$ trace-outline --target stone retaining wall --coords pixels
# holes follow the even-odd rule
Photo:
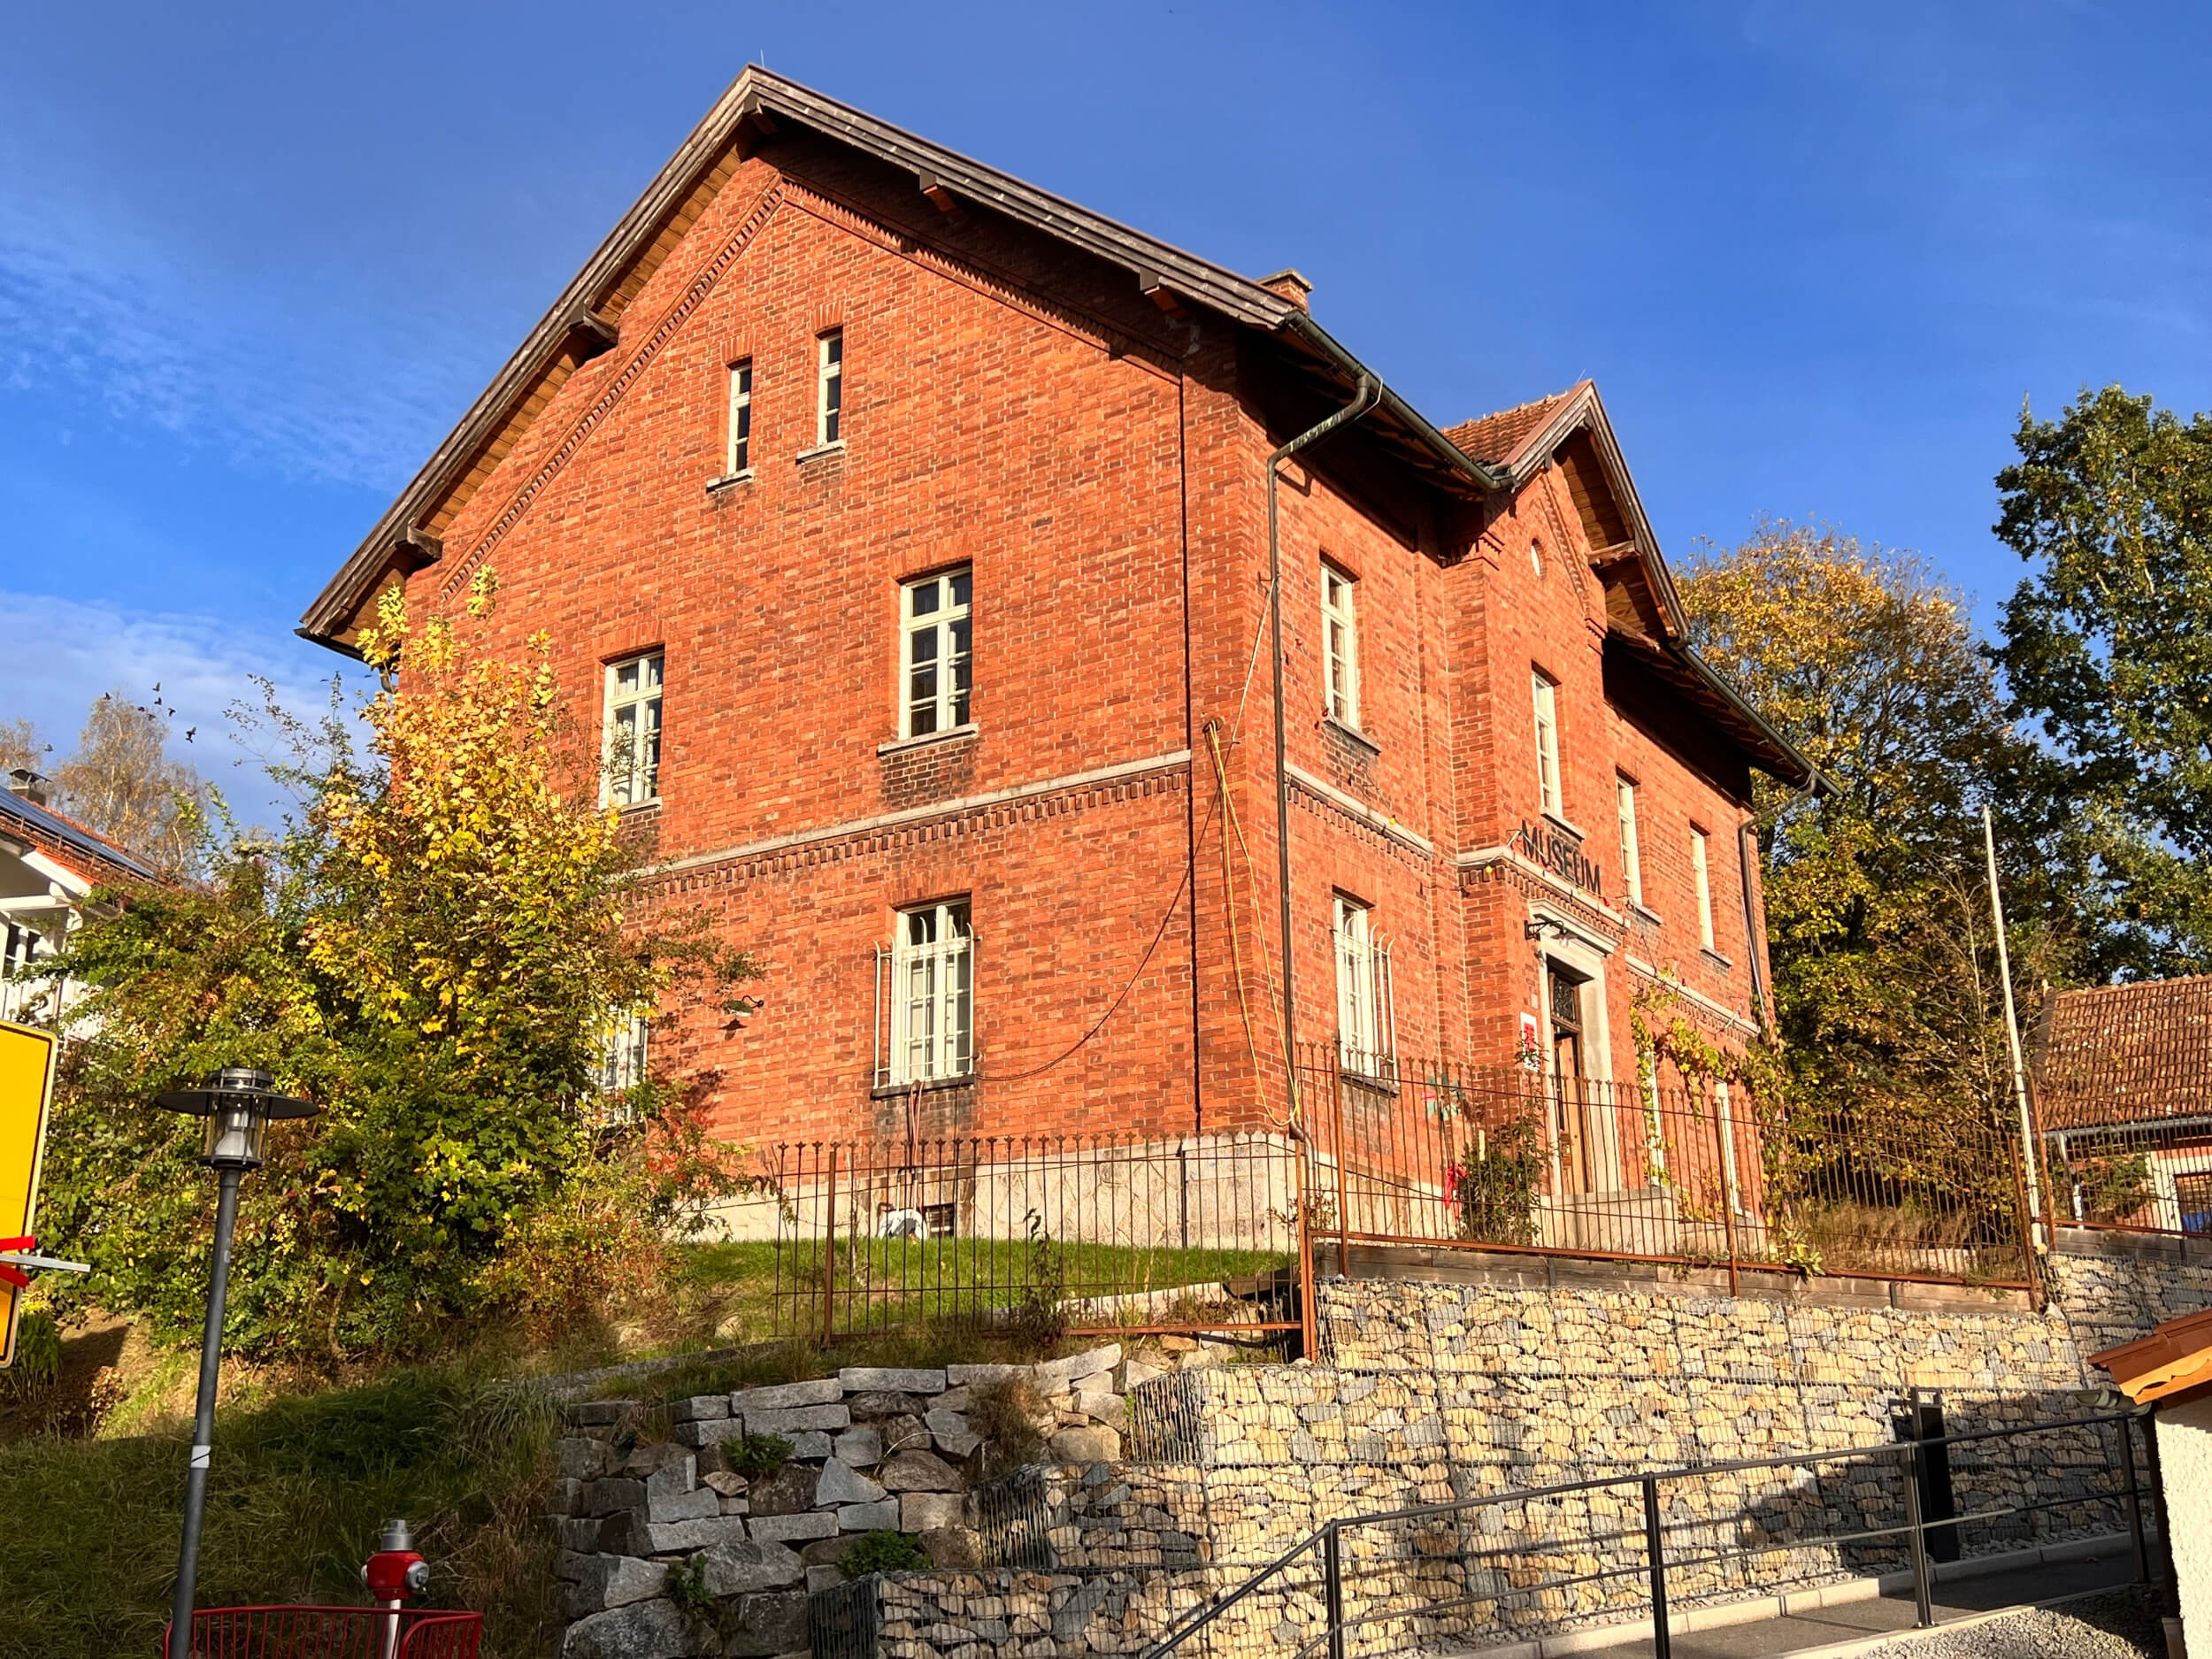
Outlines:
[[[878,1532],[915,1535],[931,1560],[948,1566],[977,1564],[965,1499],[983,1443],[970,1411],[984,1391],[1018,1382],[1030,1403],[1030,1426],[1056,1457],[1104,1467],[1119,1455],[1127,1383],[1149,1374],[1111,1345],[1032,1366],[973,1365],[926,1369],[846,1368],[834,1377],[687,1398],[657,1406],[618,1399],[570,1405],[552,1503],[569,1618],[562,1659],[690,1659],[693,1655],[798,1655],[807,1652],[808,1594],[845,1582],[839,1559],[859,1538]],[[772,1470],[741,1474],[749,1439],[773,1435],[788,1445],[787,1459]]]
[[[839,1590],[841,1619],[872,1594],[881,1659],[1129,1654],[1158,1634],[1168,1609],[1233,1587],[1332,1517],[1675,1464],[1700,1464],[1886,1442],[1909,1389],[1942,1389],[1950,1431],[2023,1425],[2091,1410],[2102,1381],[2087,1356],[2212,1302],[2212,1252],[2178,1242],[2069,1230],[2046,1268],[2050,1304],[2039,1314],[2012,1296],[1958,1289],[1817,1281],[1787,1294],[1707,1294],[1658,1276],[1609,1286],[1334,1280],[1316,1287],[1333,1364],[1215,1367],[1156,1379],[1131,1392],[1125,1463],[1032,1471],[979,1490],[973,1502],[992,1571],[887,1575],[872,1590]],[[1461,1529],[1391,1528],[1347,1540],[1355,1611],[1404,1610],[1407,1642],[1523,1636],[1633,1615],[1643,1604],[1641,1511],[1633,1488],[1474,1510]],[[1667,1494],[1671,1593],[1682,1607],[1896,1569],[1901,1546],[1826,1542],[1838,1532],[1900,1524],[1904,1513],[1901,1471],[1863,1462],[1685,1482]],[[1954,1449],[1954,1483],[1961,1511],[2034,1505],[2033,1512],[1966,1530],[1969,1555],[2109,1533],[2121,1525],[2109,1432],[2070,1430],[2014,1445]],[[1240,1635],[1255,1647],[1318,1631],[1317,1587],[1309,1575],[1240,1611]],[[1465,1600],[1444,1620],[1412,1613],[1450,1595]]]

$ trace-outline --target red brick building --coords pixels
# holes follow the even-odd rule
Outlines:
[[[1295,272],[1253,282],[767,73],[744,72],[307,612],[303,633],[343,649],[386,583],[434,608],[495,566],[503,626],[553,637],[569,687],[601,710],[616,764],[609,789],[657,845],[669,892],[712,905],[770,965],[764,1012],[733,1040],[678,1010],[654,1038],[669,1064],[718,1068],[721,1122],[733,1139],[1109,1129],[1170,1134],[1260,1125],[1281,1109],[1279,811],[1270,635],[1270,454],[1341,409],[1355,412],[1280,465],[1278,499],[1294,1040],[1341,1046],[1355,1070],[1386,1072],[1395,1053],[1507,1064],[1527,1049],[1594,1079],[1633,1077],[1631,998],[1652,987],[1729,1041],[1757,1030],[1765,968],[1748,818],[1753,770],[1802,784],[1806,765],[1689,651],[1678,601],[1592,385],[1441,432],[1386,388],[1315,321]]]

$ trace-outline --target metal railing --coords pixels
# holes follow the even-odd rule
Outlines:
[[[2040,1171],[2048,1219],[2061,1225],[2212,1239],[2212,1117],[2189,1117],[2045,1129],[2039,1138]]]
[[[1960,1559],[1970,1528],[1999,1541],[2032,1516],[2056,1514],[2064,1529],[2080,1532],[2112,1514],[2130,1534],[2135,1581],[2151,1578],[2144,1494],[2157,1490],[2154,1462],[2146,1480],[2137,1468],[2132,1413],[2118,1412],[1829,1451],[1599,1477],[1333,1519],[1231,1590],[1210,1596],[1144,1651],[1146,1659],[1178,1655],[1392,1655],[1514,1640],[1570,1624],[1648,1617],[1656,1659],[1671,1659],[1674,1608],[1686,1599],[1712,1601],[1735,1589],[1772,1591],[1772,1573],[1755,1584],[1754,1562],[1793,1554],[1835,1571],[1896,1569],[1909,1576],[1919,1627],[1934,1624],[1935,1561]],[[2051,1494],[2048,1471],[2087,1441],[2107,1453],[2096,1466],[2108,1478],[2104,1490]],[[1939,1456],[1968,1489],[1972,1506],[1948,1516],[1924,1514],[1924,1493]],[[2009,1466],[1988,1452],[2034,1440]],[[1836,1523],[1817,1533],[1800,1523],[1815,1516]]]
[[[189,1652],[194,1659],[477,1659],[483,1622],[480,1613],[426,1609],[390,1609],[347,1606],[273,1605],[198,1609],[193,1616]],[[166,1629],[161,1652],[169,1652]]]
[[[1686,1087],[1564,1077],[1518,1067],[1474,1068],[1399,1056],[1353,1071],[1330,1049],[1313,1049],[1300,1071],[1313,1163],[1308,1177],[1319,1243],[1334,1235],[1340,1263],[1354,1245],[1427,1245],[1727,1267],[1732,1277],[1746,1270],[1936,1280],[2026,1288],[2032,1282],[2016,1147],[2001,1127],[1984,1120],[1893,1123],[1786,1110],[1723,1081]]]
[[[1289,1269],[1298,1256],[1301,1162],[1295,1144],[1282,1135],[1241,1133],[1162,1139],[1107,1136],[1000,1137],[789,1144],[767,1149],[756,1166],[771,1197],[753,1208],[754,1221],[774,1246],[773,1310],[778,1333],[827,1340],[923,1320],[1010,1325],[1030,1320],[1065,1333],[1222,1331],[1275,1337],[1302,1328]]]

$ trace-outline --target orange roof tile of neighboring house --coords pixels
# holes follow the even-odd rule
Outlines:
[[[1587,382],[1584,381],[1558,393],[1510,409],[1474,419],[1444,431],[1443,436],[1472,458],[1490,465],[1509,465],[1530,439],[1540,432]]]
[[[2212,975],[2068,991],[2055,996],[2039,1041],[2036,1063],[2036,1102],[2045,1129],[2067,1129],[2212,1114]]]
[[[2090,1356],[2090,1363],[2109,1371],[2120,1390],[2139,1405],[2212,1385],[2212,1310],[2186,1316],[2160,1325],[2147,1337]]]

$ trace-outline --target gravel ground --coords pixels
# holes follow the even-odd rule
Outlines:
[[[1963,1630],[1934,1632],[1912,1640],[1886,1643],[1871,1650],[1867,1659],[2166,1659],[2158,1601],[2145,1591],[2116,1591],[2070,1603],[2062,1609],[2031,1609]]]

